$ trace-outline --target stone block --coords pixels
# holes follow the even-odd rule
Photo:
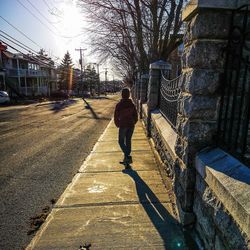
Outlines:
[[[220,72],[215,70],[214,70],[193,69],[192,70],[184,72],[183,75],[183,84],[182,84],[184,93],[185,92],[187,92],[193,95],[216,95],[218,94],[218,90],[220,83]]]
[[[213,218],[216,228],[218,228],[221,236],[224,240],[229,249],[233,249],[231,250],[238,249],[247,250],[248,248],[246,239],[246,235],[244,235],[229,213],[225,209],[223,205],[219,202],[215,208],[214,218]]]
[[[201,224],[195,223],[195,230],[198,236],[198,240],[200,243],[200,249],[204,250],[205,249],[209,249],[209,244],[207,240],[204,236],[203,234],[203,230],[201,226],[199,225]]]
[[[180,136],[185,137],[185,135],[187,135],[189,131],[189,122],[188,118],[187,118],[179,113],[177,116],[176,127],[177,132]]]
[[[198,173],[196,176],[196,178],[195,195],[199,197],[200,197],[202,203],[206,211],[207,216],[211,218],[214,216],[214,208],[216,205],[216,204],[218,201],[212,192],[212,191],[207,185],[203,179]]]
[[[193,209],[193,190],[184,190],[180,182],[174,180],[174,190],[178,201],[179,201],[181,209],[186,212],[191,213],[192,213]]]
[[[227,42],[225,41],[213,40],[197,40],[188,46],[185,46],[184,53],[182,58],[183,68],[193,68],[212,69],[216,70],[225,68],[224,67],[224,61],[223,52],[227,44]]]
[[[179,103],[179,110],[180,114],[188,118],[192,118],[196,119],[198,118],[207,121],[216,120],[217,118],[217,113],[218,101],[219,99],[215,96],[203,96],[199,95],[191,96],[182,95],[180,98]]]
[[[212,246],[217,243],[218,249],[247,249],[247,238],[245,234],[241,231],[239,227],[230,214],[225,208],[218,198],[212,191],[205,182],[199,174],[197,174],[196,179],[196,192],[194,202],[194,212],[197,218],[197,224],[199,224],[198,230],[201,237],[204,237],[203,240],[208,249],[215,249],[213,248],[209,248],[208,245]],[[210,230],[216,230],[216,237],[218,237],[217,242],[214,242],[214,237],[207,233],[212,231]]]
[[[176,204],[178,211],[178,218],[180,223],[184,226],[186,226],[194,224],[196,217],[195,219],[195,214],[192,212],[190,212],[184,211],[180,203],[180,200],[178,199],[176,200]]]
[[[189,143],[194,143],[199,144],[195,147],[199,146],[199,148],[203,148],[206,146],[212,145],[214,141],[214,137],[216,133],[217,129],[217,123],[215,122],[190,122],[189,127],[189,133],[188,135]]]
[[[153,138],[155,145],[156,149],[165,165],[166,165],[166,167],[170,176],[173,176],[175,174],[174,171],[174,164],[175,160],[172,156],[172,155],[167,148],[166,149],[165,143],[161,142],[159,137],[153,136],[151,137]],[[171,173],[169,172],[170,170],[171,172]]]
[[[188,159],[188,145],[187,141],[184,140],[181,136],[177,135],[177,138],[175,146],[175,152],[178,157],[185,163],[187,163]]]
[[[237,225],[238,231],[243,231],[247,236],[249,240],[250,236],[250,216],[249,212],[250,202],[249,196],[250,198],[250,170],[245,166],[237,160],[231,156],[220,149],[211,149],[209,150],[204,150],[203,152],[199,153],[196,159],[196,167],[197,171],[204,179],[204,180],[212,191],[217,201],[221,203],[225,209],[218,208],[217,211],[227,211],[226,214],[229,214],[233,219]],[[221,223],[219,218],[217,222],[216,223],[219,227]],[[222,218],[223,214],[220,213],[217,215]],[[216,206],[218,205],[211,204],[211,206]],[[205,202],[209,203],[210,199]],[[222,222],[226,223],[226,219]]]
[[[182,20],[187,21],[194,17],[199,10],[199,12],[214,11],[219,11],[222,13],[228,10],[235,9],[242,6],[243,5],[249,4],[249,0],[201,0],[191,0],[185,7],[182,14]]]
[[[174,184],[173,189],[174,187],[175,194],[181,205],[182,210],[184,207],[182,202],[184,199],[184,191],[180,183],[175,181],[174,179]]]
[[[208,10],[200,12],[193,17],[188,24],[184,42],[190,44],[191,40],[202,39],[227,39],[229,32],[230,27],[231,11],[222,11],[224,12],[217,10]]]
[[[227,249],[221,240],[218,235],[216,235],[215,240],[215,249],[218,250],[227,250]]]
[[[211,217],[209,217],[206,213],[206,208],[202,200],[199,196],[200,195],[195,195],[193,211],[196,216],[196,228],[198,231],[200,236],[205,244],[207,250],[208,249],[213,249],[215,234],[215,229],[214,224]]]
[[[202,177],[197,173],[196,172],[196,176],[195,189],[199,196],[203,196],[202,195],[205,191],[207,187],[207,185]]]
[[[196,179],[195,171],[196,173],[195,169],[188,167],[190,168],[184,167],[186,166],[181,166],[180,162],[176,161],[174,168],[175,168],[175,182],[181,183],[180,184],[184,190],[187,190],[194,189],[195,183],[195,177]]]
[[[176,156],[175,155],[174,148],[177,137],[177,133],[176,132],[171,126],[168,122],[162,115],[163,114],[159,113],[152,112],[151,117],[152,115],[152,122],[154,125],[156,130],[155,132],[159,134],[160,138],[158,139],[161,140],[165,146],[164,146],[172,155],[173,160]]]
[[[198,150],[199,150],[214,143],[214,141],[217,129],[217,123],[215,122],[206,122],[196,121],[190,122],[188,121],[184,123],[179,123],[177,129],[180,136],[191,145],[193,149]],[[198,152],[194,152],[192,153],[196,153]]]

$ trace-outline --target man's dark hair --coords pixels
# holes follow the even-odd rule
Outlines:
[[[124,88],[123,90],[122,88],[122,93],[121,94],[123,99],[128,99],[130,96],[130,92],[128,88]]]

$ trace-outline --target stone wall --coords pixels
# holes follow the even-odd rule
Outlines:
[[[233,205],[237,206],[237,201],[233,201],[232,206],[225,208],[226,200],[219,196],[218,188],[212,191],[213,183],[208,183],[196,170],[195,157],[198,152],[206,147],[216,145],[215,139],[218,125],[218,120],[220,93],[220,79],[221,75],[224,71],[225,57],[225,49],[227,45],[232,11],[224,6],[235,8],[234,5],[237,1],[228,1],[227,5],[225,1],[206,1],[196,1],[196,9],[193,5],[191,11],[188,7],[184,13],[187,28],[184,40],[185,46],[183,58],[183,85],[182,96],[179,105],[179,112],[177,120],[177,125],[178,137],[175,151],[180,160],[176,166],[176,173],[177,183],[181,183],[182,190],[176,190],[177,194],[184,191],[184,202],[181,202],[181,209],[185,212],[194,212],[196,219],[195,227],[197,231],[202,239],[206,249],[247,249],[249,237],[241,228],[242,222],[237,221],[232,209]],[[231,194],[225,194],[228,199]],[[236,187],[237,183],[231,182]],[[226,188],[223,184],[221,188]],[[228,164],[225,168],[229,168]]]
[[[230,214],[230,213],[224,206],[220,201],[214,192],[213,192],[204,180],[203,178],[198,175],[196,177],[196,188],[197,192],[195,193],[193,210],[197,218],[195,226],[196,230],[199,234],[199,238],[201,239],[205,249],[226,250],[233,250],[237,249],[246,250],[250,247],[248,242],[247,235],[241,231],[239,225]]]
[[[196,180],[196,189],[193,210],[196,215],[196,220],[195,227],[206,249],[217,249],[221,250],[226,249],[230,250],[239,249],[245,250],[250,249],[250,216],[249,212],[250,188],[250,169],[249,169],[237,160],[219,148],[215,149],[206,149],[200,152],[196,158],[196,167],[197,171]]]
[[[230,180],[233,171],[228,162],[220,162],[218,166],[225,170],[223,177],[215,171],[205,172],[209,169],[203,165],[203,173],[195,159],[201,150],[208,147],[214,147],[217,133],[221,81],[221,76],[224,71],[225,53],[230,25],[231,10],[238,6],[239,1],[197,0],[187,6],[183,14],[186,24],[186,33],[184,39],[185,48],[183,57],[182,82],[182,88],[178,106],[177,127],[171,130],[169,124],[157,110],[159,81],[159,73],[152,68],[150,74],[148,99],[146,104],[142,105],[142,118],[148,130],[148,135],[152,137],[163,162],[166,174],[172,178],[177,202],[180,222],[184,225],[194,225],[206,249],[250,249],[249,243],[250,215],[250,196],[249,185],[250,179],[249,168],[243,174],[249,176],[249,180],[242,180],[239,176],[239,164],[234,165],[236,179]],[[244,193],[240,200],[233,196],[235,189],[240,188],[244,189]],[[231,190],[225,194],[224,190]],[[245,1],[241,0],[241,4]]]

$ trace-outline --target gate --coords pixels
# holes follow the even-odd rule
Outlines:
[[[245,5],[232,12],[232,15],[230,31],[226,53],[225,69],[221,80],[222,86],[222,92],[219,115],[217,144],[226,151],[238,158],[249,165],[250,159],[250,128],[249,124],[250,114],[250,11],[250,5]]]

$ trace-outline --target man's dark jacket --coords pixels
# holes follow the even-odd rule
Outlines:
[[[120,128],[129,128],[134,127],[134,126],[138,120],[136,108],[131,99],[128,99],[122,98],[118,104],[116,105],[114,117],[114,121],[116,126]]]

